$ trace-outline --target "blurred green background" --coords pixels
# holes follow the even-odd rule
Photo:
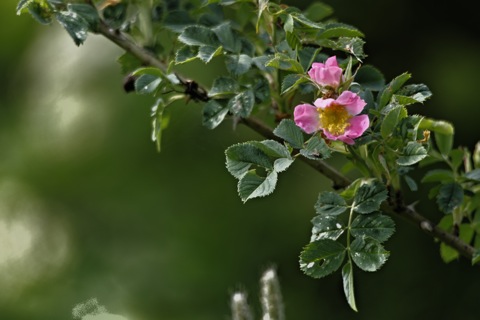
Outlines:
[[[246,290],[259,319],[258,279],[267,266],[275,266],[279,274],[288,319],[478,319],[479,269],[463,259],[445,265],[439,256],[437,242],[397,217],[397,233],[385,245],[392,252],[388,263],[375,274],[355,272],[358,313],[351,311],[344,299],[340,273],[321,280],[310,279],[299,271],[298,256],[303,246],[309,241],[313,206],[320,191],[329,189],[329,182],[301,163],[282,174],[276,191],[272,196],[242,204],[236,193],[236,181],[224,168],[224,150],[233,143],[261,138],[242,125],[234,130],[228,121],[213,132],[201,127],[201,107],[192,102],[171,108],[172,119],[163,137],[162,152],[158,154],[150,138],[150,98],[123,93],[120,67],[114,60],[123,52],[101,37],[91,35],[79,49],[58,25],[40,26],[28,16],[15,16],[15,0],[0,2],[0,195],[0,320],[71,319],[72,307],[94,297],[111,312],[135,320],[184,320],[229,319],[229,295],[238,288]],[[326,0],[334,9],[340,21],[354,25],[366,34],[367,62],[383,71],[387,80],[407,71],[413,74],[413,83],[426,83],[435,95],[424,106],[412,106],[411,112],[451,121],[456,127],[455,142],[472,148],[479,138],[480,109],[478,103],[477,78],[480,73],[478,12],[472,10],[466,2]],[[425,197],[426,185],[416,194],[408,194],[409,201],[420,200],[418,207],[423,214],[437,222],[442,216]],[[207,85],[211,79],[203,72],[201,78]],[[290,3],[304,8],[309,1]]]

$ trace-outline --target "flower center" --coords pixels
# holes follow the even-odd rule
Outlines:
[[[348,112],[343,105],[338,105],[334,104],[324,109],[318,109],[320,121],[322,128],[326,130],[333,135],[339,135],[343,134],[350,125],[349,121],[352,117]]]

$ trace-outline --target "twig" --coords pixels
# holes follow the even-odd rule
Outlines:
[[[433,223],[417,212],[413,207],[409,207],[399,204],[395,205],[384,203],[382,208],[385,212],[403,217],[410,222],[429,235],[441,241],[455,249],[463,256],[471,260],[476,252],[476,249],[463,241],[458,237],[439,228]],[[100,22],[97,32],[104,36],[134,56],[146,65],[156,67],[163,71],[167,70],[166,65],[148,51],[139,46],[131,40],[123,33],[118,30],[109,28],[104,22]],[[332,181],[334,188],[342,188],[346,187],[351,183],[350,179],[339,172],[334,168],[323,161],[316,161],[301,157],[301,159],[314,169],[322,174]],[[263,136],[269,139],[279,140],[270,128],[257,119],[250,117],[241,120],[241,122]],[[188,86],[191,82],[177,74],[178,79],[184,86]],[[208,100],[207,91],[199,86],[198,89],[200,95],[204,95],[204,101]]]

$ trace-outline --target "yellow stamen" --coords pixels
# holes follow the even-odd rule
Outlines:
[[[340,105],[331,105],[324,109],[318,109],[321,126],[326,130],[333,135],[337,136],[343,134],[350,125],[349,121],[352,117],[345,108],[344,106]]]

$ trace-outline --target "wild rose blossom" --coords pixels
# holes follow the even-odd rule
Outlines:
[[[311,68],[308,73],[308,74],[312,80],[324,87],[328,86],[334,89],[338,87],[341,81],[342,75],[342,69],[338,65],[336,58],[336,56],[332,56],[325,61],[325,63],[313,63]]]
[[[353,139],[360,137],[370,125],[368,115],[357,115],[362,111],[367,103],[355,93],[350,91],[343,91],[337,99],[329,98],[318,98],[314,103],[314,105],[304,104],[296,106],[294,110],[294,120],[297,126],[309,134],[322,130],[325,136],[331,140],[339,140],[351,145],[355,143]]]

